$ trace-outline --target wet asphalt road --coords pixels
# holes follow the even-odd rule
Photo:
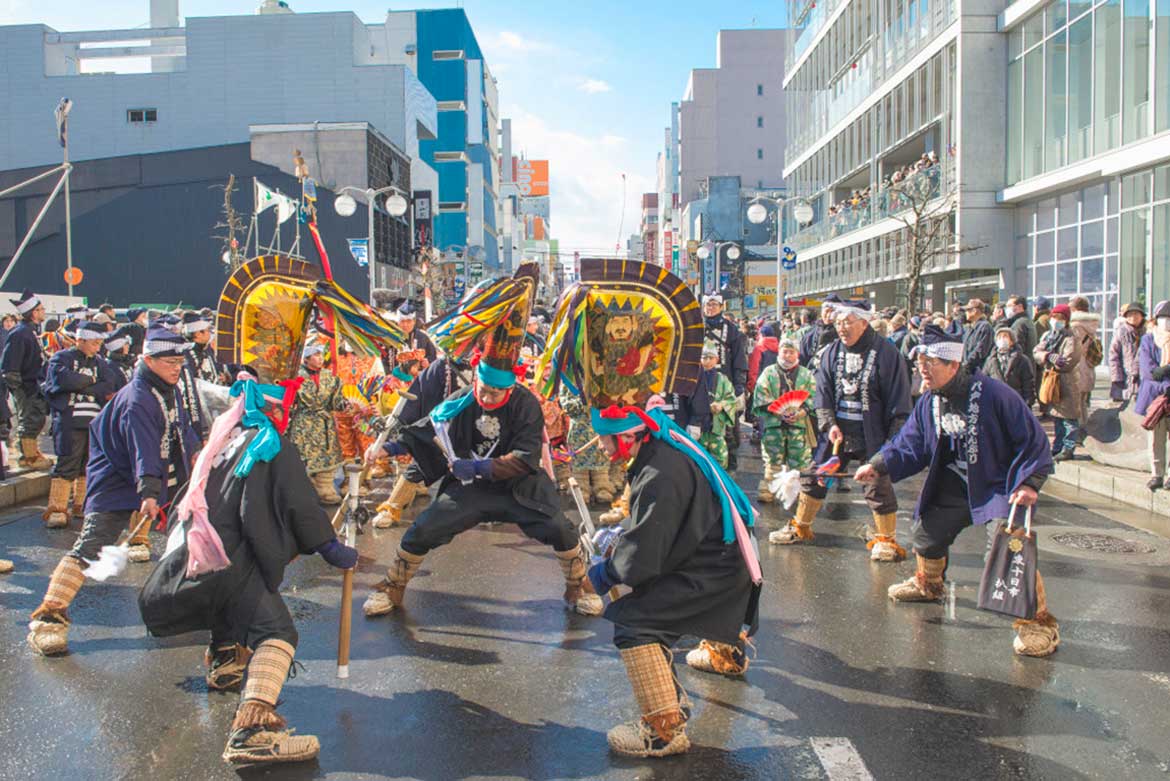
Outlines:
[[[272,776],[284,778],[512,778],[701,779],[854,778],[1164,778],[1170,775],[1170,541],[1130,529],[1082,507],[1046,497],[1038,515],[1041,567],[1064,642],[1049,661],[1014,657],[1010,620],[974,609],[985,535],[972,529],[959,538],[948,575],[956,584],[956,605],[894,605],[885,598],[886,587],[912,573],[913,564],[871,565],[862,541],[867,510],[858,490],[831,494],[812,546],[781,548],[763,542],[767,530],[780,526],[780,511],[767,507],[759,525],[766,586],[756,659],[743,682],[679,669],[695,705],[689,755],[656,761],[629,761],[608,754],[605,730],[636,715],[634,701],[605,621],[567,614],[560,605],[561,577],[553,555],[506,525],[476,528],[429,557],[408,591],[406,611],[376,620],[362,618],[359,604],[389,562],[401,529],[363,535],[354,601],[353,663],[349,680],[334,677],[341,575],[315,556],[293,564],[284,592],[301,634],[298,658],[306,666],[286,687],[281,711],[300,732],[319,735],[323,748],[318,762],[239,774],[219,760],[238,695],[207,692],[202,676],[203,637],[150,639],[140,623],[134,598],[150,567],[136,564],[117,583],[87,584],[74,604],[69,656],[39,659],[23,644],[28,613],[39,603],[49,573],[77,531],[45,531],[34,506],[0,514],[0,554],[16,560],[17,572],[0,578],[0,778],[201,779]],[[1146,554],[1100,554],[1069,549],[1051,540],[1053,532],[1103,532],[1154,548]],[[905,541],[915,482],[900,486],[899,536]],[[760,462],[746,456],[739,478],[754,491]]]

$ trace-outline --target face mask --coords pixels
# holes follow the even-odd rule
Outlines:
[[[1156,319],[1159,328],[1164,331],[1170,331],[1170,317],[1160,317]]]
[[[1019,311],[1013,306],[1008,306],[1004,308],[1004,317],[1009,318],[1014,317]]]
[[[996,340],[996,344],[998,348],[1003,351],[1007,351],[1011,348],[1012,344],[1010,339],[1006,338],[1000,338]]]
[[[1063,321],[1054,319],[1050,319],[1050,329],[1054,331],[1058,331],[1063,329],[1065,327],[1065,323]]]
[[[781,360],[780,363],[781,367],[786,370],[790,370],[796,366],[798,362],[794,360],[790,361]]]

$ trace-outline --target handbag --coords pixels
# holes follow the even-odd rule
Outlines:
[[[1038,394],[1039,401],[1043,404],[1048,405],[1055,405],[1059,404],[1061,400],[1060,383],[1060,374],[1058,370],[1054,368],[1048,368],[1044,372]]]
[[[1013,528],[1014,517],[1018,504],[1012,504],[1006,524],[994,536],[985,562],[978,593],[977,608],[1029,620],[1035,617],[1037,606],[1037,550],[1035,536],[1031,533],[1032,507],[1026,508],[1024,528]]]
[[[1141,425],[1145,430],[1150,431],[1154,430],[1159,424],[1170,412],[1170,397],[1166,394],[1162,394],[1153,401],[1148,408]]]

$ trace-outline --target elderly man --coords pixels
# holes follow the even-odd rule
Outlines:
[[[54,655],[66,652],[70,621],[67,610],[84,582],[83,565],[98,559],[103,546],[114,545],[135,511],[152,522],[185,478],[201,442],[189,422],[176,390],[190,345],[181,337],[160,327],[151,327],[144,342],[143,364],[137,369],[131,382],[116,393],[91,424],[84,526],[71,551],[62,558],[53,573],[41,605],[32,613],[27,642],[40,655]]]
[[[45,362],[38,334],[39,325],[45,320],[45,309],[39,298],[26,288],[20,299],[11,301],[21,318],[20,323],[8,333],[0,360],[0,370],[15,405],[21,453],[18,465],[28,469],[45,470],[54,464],[40,452],[37,441],[48,413],[47,402],[39,387],[44,378]]]
[[[748,367],[743,335],[735,324],[723,316],[724,304],[721,295],[710,295],[703,298],[703,311],[705,323],[705,341],[712,342],[718,351],[719,370],[731,383],[737,399],[734,417],[735,421],[725,429],[724,437],[728,449],[727,470],[734,471],[737,467],[737,454],[739,443],[738,416],[744,410],[746,402],[745,393]]]
[[[816,375],[815,407],[819,430],[827,435],[818,449],[816,461],[821,464],[836,454],[842,470],[852,461],[868,461],[901,427],[911,412],[909,380],[902,357],[892,343],[878,336],[869,322],[873,314],[867,301],[836,304],[836,325],[840,339],[825,350]],[[895,539],[897,501],[889,478],[881,478],[866,485],[864,497],[872,513],[876,531],[869,544],[872,561],[896,562],[905,556]],[[812,524],[827,495],[827,489],[816,476],[806,475],[801,478],[801,492],[793,520],[784,528],[771,534],[768,540],[776,544],[791,544],[813,540]]]
[[[986,524],[990,535],[998,534],[999,520],[1008,516],[1010,505],[1034,506],[1038,493],[1054,468],[1044,431],[1026,403],[1010,387],[979,372],[970,374],[961,360],[962,342],[935,326],[927,325],[922,343],[916,350],[916,361],[926,389],[906,424],[854,476],[869,486],[880,480],[900,481],[927,469],[927,474],[916,509],[912,534],[918,569],[913,577],[889,588],[888,596],[895,602],[939,601],[943,596],[949,548],[966,527]],[[1057,621],[1048,613],[1043,581],[1037,573],[1037,610],[1034,620],[1016,620],[1015,652],[1024,656],[1048,656],[1060,643]]]
[[[969,374],[980,371],[994,348],[994,331],[987,318],[986,307],[982,300],[973,297],[965,307],[967,326],[962,337],[963,352],[962,361]]]
[[[1030,357],[1037,343],[1038,337],[1036,323],[1028,316],[1026,298],[1019,295],[1013,295],[1008,298],[1004,306],[1004,312],[1005,324],[1011,328],[1013,341],[1023,355]]]

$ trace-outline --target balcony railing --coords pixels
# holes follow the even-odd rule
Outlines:
[[[874,193],[860,197],[855,201],[844,201],[831,208],[831,213],[819,221],[786,238],[787,245],[798,251],[810,248],[907,211],[915,204],[922,204],[933,200],[946,191],[947,183],[942,164],[937,164],[914,171],[901,181],[879,189]]]

